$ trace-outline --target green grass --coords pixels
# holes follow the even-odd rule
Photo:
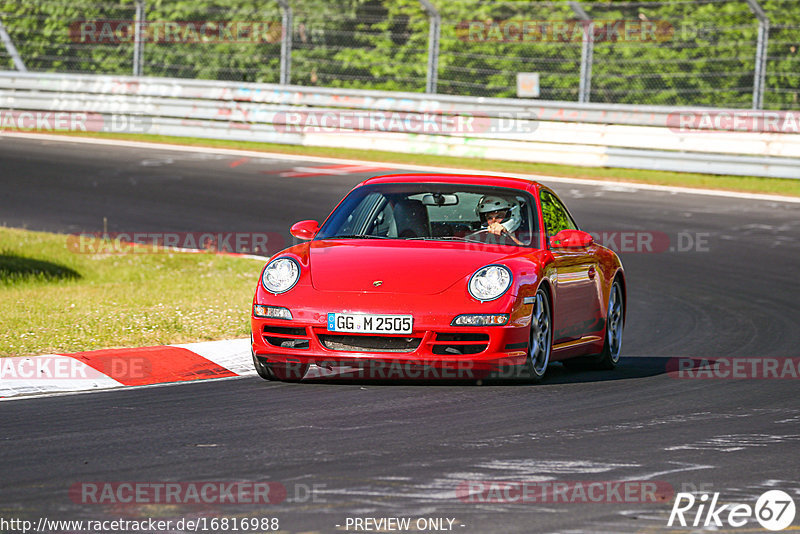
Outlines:
[[[77,352],[92,349],[166,344],[247,337],[249,333],[249,311],[261,264],[256,260],[205,253],[200,254],[172,253],[83,254],[71,251],[67,246],[68,236],[0,227],[0,356]]]
[[[425,165],[448,167],[479,171],[545,175],[615,181],[725,190],[754,193],[800,196],[800,180],[743,176],[734,176],[627,169],[583,167],[574,166],[505,161],[420,154],[409,154],[371,150],[297,146],[291,145],[135,134],[77,133],[66,133],[63,135],[109,138],[183,145],[227,148],[312,156],[363,160],[381,163]]]

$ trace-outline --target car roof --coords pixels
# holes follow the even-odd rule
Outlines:
[[[363,181],[360,185],[383,183],[447,183],[506,187],[526,190],[533,185],[536,189],[542,185],[535,181],[518,178],[501,176],[458,174],[432,173],[416,173],[414,174],[402,174],[384,175],[373,177]]]

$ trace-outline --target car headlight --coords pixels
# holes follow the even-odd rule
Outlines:
[[[276,294],[285,292],[291,289],[297,283],[300,273],[300,268],[297,262],[293,259],[284,257],[276,259],[270,262],[265,269],[262,275],[262,283],[265,289]]]
[[[475,272],[469,280],[468,289],[471,296],[480,301],[488,301],[496,299],[503,295],[510,288],[512,281],[512,273],[507,267],[500,265],[490,265],[481,268]]]

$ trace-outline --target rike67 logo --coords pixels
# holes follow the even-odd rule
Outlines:
[[[734,503],[720,504],[718,491],[712,495],[705,493],[696,498],[695,494],[682,492],[677,494],[668,522],[666,526],[720,527],[727,526],[736,528],[745,526],[753,517],[764,528],[771,531],[779,531],[788,528],[794,520],[796,511],[794,501],[786,492],[779,490],[771,490],[762,494],[757,500],[754,507],[747,504]]]

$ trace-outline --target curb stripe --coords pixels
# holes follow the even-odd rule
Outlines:
[[[203,342],[179,345],[177,344],[172,346],[177,347],[181,347],[191,351],[219,366],[226,369],[239,376],[254,375],[256,374],[252,363],[250,342],[249,338],[241,338],[243,339]]]
[[[36,356],[0,358],[0,400],[18,399],[27,397],[77,393],[141,386],[184,383],[201,380],[231,378],[256,375],[251,360],[249,338],[208,342],[135,348],[107,349],[66,354],[49,354]]]
[[[133,386],[237,376],[236,374],[185,348],[169,346],[156,346],[130,349],[114,349],[84,352],[66,355],[77,359],[126,386]]]

